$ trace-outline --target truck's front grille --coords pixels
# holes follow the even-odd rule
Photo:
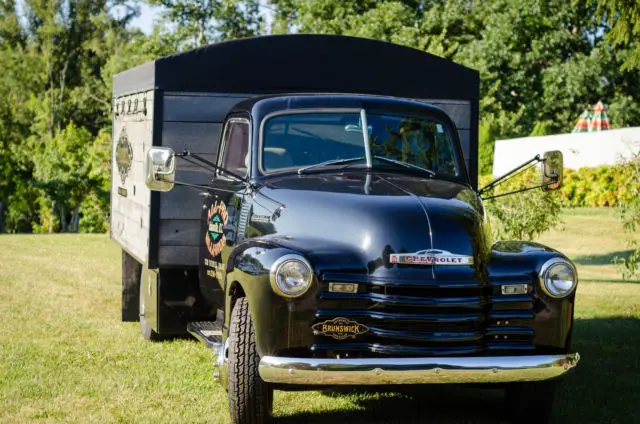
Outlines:
[[[513,355],[530,353],[534,349],[533,312],[532,306],[531,281],[520,278],[482,283],[475,281],[460,281],[379,279],[358,274],[331,273],[323,275],[323,290],[319,296],[319,308],[316,313],[316,324],[341,317],[348,319],[369,327],[366,333],[340,340],[321,334],[316,335],[311,350],[318,356],[364,357],[377,356],[407,356]],[[356,282],[360,285],[357,293],[336,293],[327,291],[330,282]],[[529,294],[513,295],[501,295],[501,284],[525,284],[529,285]]]

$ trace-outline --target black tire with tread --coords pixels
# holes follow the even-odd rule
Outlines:
[[[162,336],[154,330],[151,327],[144,317],[145,305],[144,295],[143,288],[143,274],[141,274],[140,282],[139,299],[139,319],[141,334],[144,340],[151,341],[162,341]]]
[[[232,311],[230,329],[228,376],[228,386],[229,406],[232,422],[236,424],[262,424],[270,422],[273,402],[273,388],[260,378],[258,370],[260,358],[256,349],[255,330],[246,298],[239,298]]]
[[[551,419],[554,395],[557,384],[555,381],[542,381],[540,382],[533,382],[513,384],[507,387],[505,393],[506,408],[512,423],[520,424],[521,423],[543,424],[548,423]]]

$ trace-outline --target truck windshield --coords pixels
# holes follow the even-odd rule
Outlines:
[[[263,127],[260,167],[263,173],[269,173],[315,166],[343,166],[346,162],[351,166],[365,166],[365,154],[366,146],[360,113],[353,112],[337,113],[297,113],[293,112],[268,118]],[[371,113],[366,115],[372,166],[376,168],[391,169],[405,168],[400,162],[431,171],[438,175],[456,177],[461,174],[451,129],[437,118]],[[376,158],[386,158],[391,160],[382,160]]]

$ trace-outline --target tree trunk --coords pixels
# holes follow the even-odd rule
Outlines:
[[[50,222],[48,231],[50,234],[54,232],[54,219],[56,211],[55,210],[56,202],[54,201],[52,202],[51,213],[51,222]]]
[[[76,232],[76,234],[79,230],[79,213],[80,205],[78,204],[75,209],[70,222],[69,231],[72,232]]]
[[[60,205],[59,207],[61,228],[59,232],[65,232],[67,231],[67,227],[66,212],[64,206],[65,205]]]
[[[4,203],[2,202],[0,202],[0,233],[5,233],[6,230],[5,230]]]

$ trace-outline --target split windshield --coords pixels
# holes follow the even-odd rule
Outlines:
[[[361,167],[366,166],[366,144],[360,112],[328,112],[326,113],[294,113],[279,115],[269,118],[264,124],[262,138],[260,168],[263,173],[269,173],[306,168],[337,166]],[[405,116],[393,114],[366,113],[366,119],[373,168],[392,169],[418,167],[442,176],[455,177],[460,176],[460,168],[450,128],[438,119],[427,117]],[[402,162],[410,166],[405,166],[397,162]]]

